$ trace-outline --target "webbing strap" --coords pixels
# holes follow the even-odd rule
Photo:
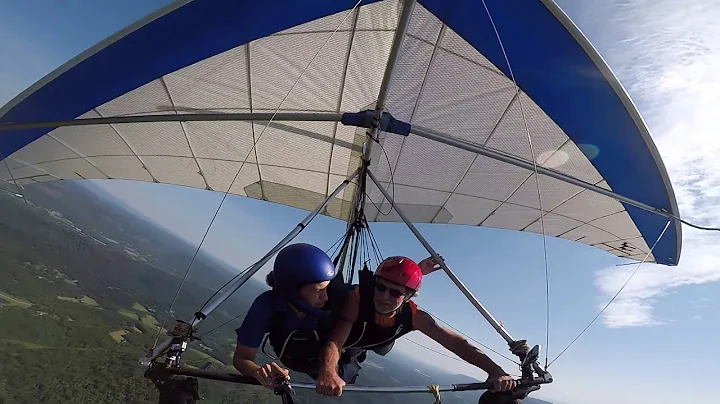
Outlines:
[[[433,395],[435,399],[434,404],[441,404],[441,399],[440,394],[439,385],[428,385],[427,387]]]

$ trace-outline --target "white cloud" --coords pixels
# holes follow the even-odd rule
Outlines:
[[[672,289],[711,282],[720,282],[720,263],[717,259],[717,247],[720,243],[720,238],[716,235],[704,234],[696,230],[684,230],[684,250],[680,265],[677,267],[643,264],[634,277],[604,314],[602,320],[605,325],[614,328],[660,325],[669,321],[656,318],[652,306],[660,298],[668,294]],[[619,290],[636,268],[636,265],[609,268],[599,272],[595,283],[601,292],[603,300],[602,305]]]
[[[716,40],[720,35],[720,29],[715,22],[720,16],[720,7],[712,1],[679,3],[669,0],[640,0],[621,6],[612,25],[619,28],[609,35],[614,45],[604,52],[631,95],[641,107],[641,112],[648,123],[672,182],[682,217],[697,224],[720,227],[720,138],[717,131],[720,124],[720,44]],[[661,325],[669,320],[657,318],[653,305],[669,291],[704,283],[720,281],[720,263],[717,253],[720,243],[720,233],[700,231],[683,226],[683,251],[678,268],[644,264],[613,304],[607,310],[601,321],[608,327],[624,327]],[[637,266],[629,265],[604,269],[597,274],[596,284],[602,295],[601,307],[617,292]]]

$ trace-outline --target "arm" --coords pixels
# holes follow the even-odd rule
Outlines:
[[[255,377],[264,387],[273,388],[274,380],[279,376],[283,376],[288,377],[289,373],[287,369],[283,369],[273,362],[262,366],[255,363],[256,354],[265,334],[267,333],[270,327],[272,302],[270,296],[267,292],[257,297],[248,312],[241,326],[236,330],[237,338],[236,348],[233,357],[233,366],[243,375]]]
[[[258,348],[253,348],[245,346],[240,343],[237,343],[235,352],[233,358],[233,366],[243,375],[254,375],[260,367],[254,361]]]
[[[254,361],[257,350],[257,348],[246,347],[238,342],[233,359],[233,366],[243,375],[247,375],[255,377],[263,386],[273,390],[275,381],[278,376],[283,376],[289,380],[289,371],[281,367],[274,362],[269,363],[263,366],[259,366]]]
[[[466,339],[459,335],[438,325],[432,317],[422,310],[418,309],[413,319],[414,327],[446,348],[457,355],[462,359],[483,370],[492,378],[497,378],[507,375],[500,366],[495,363],[477,348],[470,344]]]
[[[351,330],[352,326],[357,319],[359,307],[359,292],[357,289],[348,294],[343,310],[320,354],[320,363],[319,376],[317,380],[316,390],[319,394],[328,395],[340,396],[342,392],[342,387],[345,383],[339,376],[337,372],[337,367],[340,357],[340,351],[347,339]]]
[[[343,347],[349,335],[353,324],[357,319],[359,307],[359,294],[357,289],[348,294],[342,313],[335,325],[326,343],[321,352],[321,357],[320,374],[328,374],[326,373],[336,374],[337,365],[339,361],[341,348]]]

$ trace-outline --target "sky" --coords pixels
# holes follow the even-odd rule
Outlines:
[[[623,83],[648,125],[673,184],[682,217],[698,224],[720,226],[720,139],[716,134],[720,88],[720,4],[711,1],[643,0],[618,1],[562,0],[558,3],[587,36]],[[697,386],[698,375],[709,375],[716,365],[703,356],[708,337],[719,333],[720,264],[716,253],[719,235],[684,227],[681,263],[676,268],[644,264],[603,316],[550,368],[556,381],[533,395],[559,403],[652,402],[656,403],[705,402],[707,390],[677,386]],[[547,247],[550,276],[550,340],[546,345],[545,312],[545,286],[542,239],[539,235],[485,228],[438,225],[417,226],[463,281],[513,336],[544,346],[552,360],[589,323],[637,267],[594,248],[564,240],[548,239]],[[34,0],[0,0],[0,105],[60,65],[107,36],[165,4],[168,0],[69,0],[61,2]],[[203,248],[242,269],[261,257],[308,213],[300,210],[229,195],[203,244]],[[97,184],[192,243],[199,243],[223,194],[176,186],[122,181],[101,181]],[[417,303],[460,330],[496,350],[507,353],[507,346],[441,272],[427,277]],[[402,254],[421,259],[428,255],[403,224],[373,224],[372,228],[384,255]],[[329,248],[343,233],[343,222],[320,216],[296,239]],[[478,370],[401,340],[397,348],[450,371],[484,377]],[[443,352],[441,347],[416,332],[410,339]],[[508,372],[517,372],[513,364],[490,353]]]

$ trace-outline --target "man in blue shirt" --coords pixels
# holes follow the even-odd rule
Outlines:
[[[332,323],[332,312],[329,306],[328,297],[330,282],[336,275],[336,269],[331,259],[320,249],[309,244],[300,243],[287,246],[278,253],[272,271],[267,278],[267,283],[272,289],[261,294],[256,298],[242,324],[236,331],[237,343],[233,361],[234,367],[244,375],[254,376],[263,386],[272,389],[277,378],[281,376],[289,379],[289,372],[274,362],[261,366],[255,363],[255,356],[266,334],[271,345],[278,358],[287,368],[316,377],[318,368],[317,357],[321,345],[325,340]]]

